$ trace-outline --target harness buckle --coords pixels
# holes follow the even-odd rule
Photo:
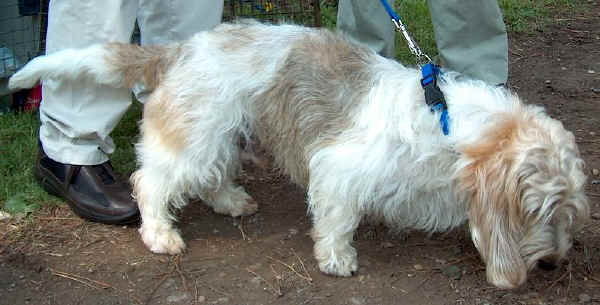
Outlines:
[[[434,111],[447,109],[447,104],[446,106],[445,98],[440,88],[433,82],[423,86],[425,97],[426,104],[431,107],[432,112]]]
[[[421,67],[421,71],[423,77],[420,82],[424,91],[425,99],[426,104],[429,106],[432,113],[441,112],[440,121],[444,135],[449,135],[449,117],[447,109],[448,109],[443,92],[441,90],[437,84],[437,77],[440,72],[439,68],[431,62]]]

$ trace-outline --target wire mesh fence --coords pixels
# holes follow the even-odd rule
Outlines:
[[[5,78],[9,76],[13,73],[30,59],[43,53],[45,44],[45,36],[47,16],[47,1],[41,0],[28,1],[26,0],[2,0],[0,3],[0,78]]]
[[[320,0],[225,0],[224,5],[223,21],[229,21],[238,18],[253,18],[276,23],[291,23],[302,24],[308,26],[321,26]]]

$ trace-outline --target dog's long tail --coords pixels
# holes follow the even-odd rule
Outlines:
[[[150,90],[156,87],[163,77],[167,70],[177,59],[181,49],[179,45],[142,47],[135,45],[119,43],[100,44],[81,49],[67,49],[33,59],[9,79],[9,89],[20,89],[31,88],[39,81],[49,79],[74,80],[82,78],[89,78],[101,84],[117,88],[131,88],[137,84],[141,84]]]

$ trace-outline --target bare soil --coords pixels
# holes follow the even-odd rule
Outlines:
[[[254,216],[234,219],[216,214],[199,202],[190,203],[181,216],[180,227],[189,248],[185,254],[173,257],[152,254],[142,245],[135,226],[108,226],[79,220],[66,206],[45,208],[24,220],[0,221],[0,304],[334,304],[600,304],[600,176],[592,173],[593,169],[600,169],[600,28],[600,6],[594,4],[589,10],[576,16],[556,17],[561,24],[536,33],[512,35],[510,84],[527,102],[545,105],[551,115],[563,121],[568,129],[574,132],[587,165],[589,179],[586,187],[592,208],[593,219],[576,237],[568,261],[553,271],[533,271],[525,285],[517,290],[500,290],[486,283],[484,267],[465,228],[431,236],[418,232],[391,234],[384,226],[362,225],[355,237],[360,265],[358,275],[348,278],[338,278],[320,274],[312,254],[313,243],[309,236],[310,220],[307,216],[304,191],[270,168],[247,167],[240,181],[260,205],[260,211]]]

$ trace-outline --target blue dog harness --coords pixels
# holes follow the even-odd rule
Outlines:
[[[421,67],[422,76],[421,83],[424,90],[426,104],[429,106],[432,113],[441,112],[440,117],[440,122],[443,134],[448,136],[449,132],[449,118],[447,106],[443,92],[441,90],[437,84],[438,76],[440,73],[439,67],[430,62]]]

